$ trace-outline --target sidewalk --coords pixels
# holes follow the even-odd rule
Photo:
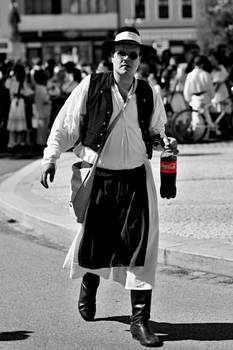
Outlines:
[[[180,154],[178,158],[178,168],[177,185],[178,191],[177,198],[172,200],[163,200],[158,195],[160,218],[160,234],[159,263],[173,265],[212,273],[221,274],[233,277],[233,220],[232,216],[233,194],[233,166],[232,157],[233,141],[212,144],[186,145],[180,145]],[[66,152],[57,163],[58,168],[54,182],[48,190],[40,186],[40,160],[35,161],[7,179],[0,184],[0,210],[6,213],[11,218],[31,227],[31,234],[40,235],[55,244],[68,249],[77,230],[77,224],[70,214],[68,206],[69,198],[69,180],[71,176],[71,165],[76,159],[72,152]],[[157,189],[159,189],[159,153],[155,153],[152,160],[152,167]]]

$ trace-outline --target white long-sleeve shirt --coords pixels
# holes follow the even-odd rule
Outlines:
[[[196,67],[187,75],[184,86],[184,92],[183,90],[185,100],[189,103],[192,101],[193,94],[206,91],[204,95],[203,93],[203,99],[206,104],[210,103],[212,99],[214,96],[214,88],[212,79],[211,74],[198,67]]]
[[[115,118],[121,109],[121,116],[107,140],[99,160],[98,166],[109,169],[129,169],[134,168],[143,164],[147,158],[146,148],[144,143],[139,125],[135,90],[136,90],[137,79],[134,85],[129,92],[125,103],[118,89],[116,84],[112,86],[113,113],[110,122]],[[74,146],[79,136],[79,129],[80,117],[86,114],[86,106],[88,90],[90,82],[90,76],[87,76],[73,91],[65,103],[54,122],[46,147],[44,151],[43,163],[55,163],[62,153]],[[162,100],[159,94],[153,89],[154,108],[150,128],[150,134],[160,134],[162,138],[165,133],[166,114]],[[95,160],[96,153],[88,147],[78,146],[76,149],[76,154],[83,159],[91,163]]]

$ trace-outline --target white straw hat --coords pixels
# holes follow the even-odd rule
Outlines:
[[[123,43],[132,44],[140,46],[142,45],[142,43],[140,35],[137,29],[133,27],[121,27],[117,32],[114,40],[110,40],[106,41],[103,43],[103,47],[106,51],[110,52],[114,51],[114,48],[116,44]]]

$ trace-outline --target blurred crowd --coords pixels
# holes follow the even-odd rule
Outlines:
[[[80,82],[83,78],[94,71],[99,72],[111,69],[111,64],[106,60],[101,61],[95,69],[88,64],[82,65],[76,65],[71,61],[64,64],[56,63],[52,58],[44,63],[39,58],[35,58],[33,64],[26,64],[19,60],[15,61],[11,60],[6,61],[0,65],[0,150],[15,150],[35,146],[39,149],[43,149],[46,144],[47,139],[54,120],[65,101],[72,91]]]
[[[138,72],[138,77],[145,79],[161,94],[164,103],[168,118],[167,129],[167,133],[171,132],[169,125],[176,114],[189,108],[200,111],[205,117],[207,123],[213,131],[218,132],[220,127],[214,123],[222,117],[227,115],[227,118],[221,120],[221,130],[226,132],[221,133],[229,136],[229,131],[233,136],[233,95],[232,91],[233,81],[233,54],[228,52],[225,45],[220,45],[217,49],[209,51],[208,55],[201,54],[199,50],[190,51],[184,56],[179,56],[173,55],[169,50],[165,50],[162,55],[160,60],[156,59],[156,63],[149,61],[143,60]]]
[[[33,146],[43,149],[55,118],[65,101],[72,91],[81,81],[84,77],[93,72],[111,71],[111,63],[106,59],[102,60],[97,67],[87,64],[75,64],[71,61],[64,64],[58,64],[53,59],[43,62],[36,57],[30,65],[20,61],[7,60],[0,65],[0,149],[16,150],[20,147]],[[142,57],[142,61],[137,73],[138,77],[148,81],[157,91],[162,96],[168,116],[172,116],[176,112],[187,108],[189,103],[183,94],[187,76],[194,69],[196,56],[201,57],[204,63],[203,68],[209,76],[214,88],[213,107],[218,108],[218,102],[231,98],[231,87],[233,79],[233,62],[231,54],[227,54],[226,47],[220,47],[212,52],[207,56],[203,56],[196,50],[188,52],[185,56],[174,56],[169,49],[165,50],[159,58],[153,50]]]

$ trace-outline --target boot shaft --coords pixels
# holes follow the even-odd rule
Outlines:
[[[90,273],[86,273],[83,277],[80,289],[80,293],[79,297],[78,306],[80,314],[85,321],[91,321],[94,319],[96,312],[96,295],[97,291],[100,281],[100,277],[94,274]]]
[[[87,273],[83,276],[82,280],[82,284],[84,284],[88,289],[95,290],[98,288],[100,281],[100,277],[97,275],[91,273]]]
[[[152,290],[131,290],[131,294],[132,312],[130,330],[133,338],[138,340],[141,345],[149,347],[158,347],[162,346],[162,343],[158,337],[154,333],[150,327],[148,320],[150,319],[151,300],[152,296]]]
[[[152,290],[131,290],[131,300],[132,310],[131,323],[135,323],[139,321],[145,321],[145,322],[150,319],[151,302],[152,294]]]

